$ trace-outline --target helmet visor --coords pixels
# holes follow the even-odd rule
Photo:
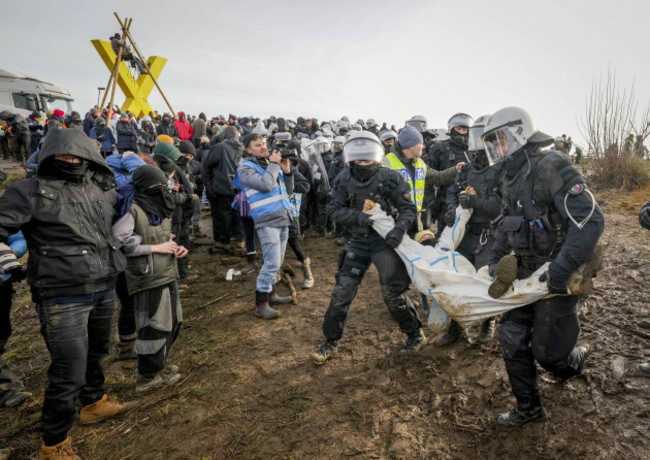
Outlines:
[[[484,126],[477,126],[469,129],[468,142],[468,151],[475,151],[482,150],[485,148],[483,144],[482,135],[484,130]]]
[[[422,133],[426,131],[427,131],[428,127],[426,122],[417,120],[409,120],[406,125],[415,128],[418,132]]]
[[[514,135],[515,126],[504,126],[483,135],[482,139],[483,139],[489,163],[492,166],[521,149],[524,145],[520,143]]]
[[[362,137],[352,137],[344,144],[343,151],[343,158],[345,162],[349,162],[359,160],[368,160],[379,163],[383,160],[384,154],[384,150],[380,143],[379,143],[374,140]]]

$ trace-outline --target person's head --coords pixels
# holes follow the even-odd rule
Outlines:
[[[312,127],[312,119],[307,119],[305,122],[305,124],[306,128],[311,129]]]
[[[639,142],[643,141],[643,136],[641,135],[637,135],[636,140],[637,138],[638,143]]]
[[[164,113],[162,117],[162,123],[165,124],[170,124],[171,120],[171,115],[167,113]]]
[[[119,33],[115,33],[112,38],[119,39],[117,40],[121,39],[121,35]]]
[[[263,158],[267,156],[268,152],[267,146],[265,140],[261,135],[252,133],[244,136],[243,142],[244,148],[247,153],[259,158]]]
[[[411,119],[407,120],[405,124],[406,126],[410,126],[416,129],[418,132],[423,133],[428,130],[427,119],[424,115],[414,115]]]
[[[561,149],[563,148],[565,143],[565,139],[561,136],[557,136],[554,141],[555,148],[557,149]]]
[[[384,150],[382,145],[376,135],[368,131],[361,131],[353,133],[343,146],[343,159],[350,165],[353,175],[359,180],[364,181],[368,180],[377,171],[384,156]]]
[[[383,130],[379,135],[380,140],[384,148],[386,154],[390,153],[392,147],[397,139],[397,133],[391,130]]]
[[[97,117],[94,121],[94,125],[96,128],[99,127],[105,127],[106,125],[106,119],[102,117]]]
[[[488,164],[485,148],[482,138],[487,120],[489,119],[490,115],[482,115],[476,119],[473,125],[469,130],[468,141],[468,153],[470,156],[472,162],[480,166],[487,166]]]
[[[209,147],[210,139],[206,136],[201,136],[200,141],[201,145],[204,149]]]
[[[401,130],[398,136],[398,142],[403,154],[406,159],[415,159],[421,157],[423,148],[423,138],[420,132],[418,132],[414,127],[408,126]]]
[[[185,121],[186,119],[185,113],[181,111],[180,112],[179,110],[178,115],[180,121]]]
[[[415,234],[414,241],[421,243],[427,240],[434,239],[435,235],[431,231],[427,230],[423,230]]]
[[[337,136],[333,139],[332,144],[332,152],[336,154],[343,151],[343,145],[345,142],[345,137],[343,136]]]
[[[230,125],[234,125],[237,124],[238,117],[233,114],[229,114],[228,120],[228,124]]]
[[[553,142],[553,138],[542,132],[535,130],[531,117],[525,110],[518,107],[507,107],[497,111],[488,118],[482,138],[485,146],[490,166],[514,156],[524,151],[528,144],[535,146],[547,145]]]
[[[185,157],[191,160],[195,157],[195,150],[194,146],[190,141],[186,140],[182,140],[179,144],[179,149],[181,154]]]

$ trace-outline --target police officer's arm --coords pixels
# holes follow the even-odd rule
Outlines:
[[[31,219],[32,214],[31,210],[30,203],[25,193],[13,184],[10,184],[7,188],[2,196],[0,196],[0,242],[6,242],[9,236],[18,232],[24,224],[28,223]]]
[[[390,184],[392,188],[389,198],[398,211],[398,215],[395,226],[401,228],[406,232],[408,231],[415,220],[417,216],[417,209],[411,198],[411,186],[404,180],[400,174],[393,170],[390,170],[391,175],[393,176]]]
[[[346,184],[341,181],[342,173],[334,180],[334,183],[331,194],[331,199],[326,208],[328,215],[337,223],[344,226],[358,225],[363,213],[359,210],[354,210],[349,208],[350,203],[348,194]]]
[[[604,215],[587,189],[584,179],[566,157],[556,154],[549,154],[544,160],[539,162],[535,176],[544,183],[544,190],[548,195],[548,202],[552,202],[557,210],[568,225],[567,237],[556,259],[550,264],[548,272],[551,278],[560,281],[567,281],[572,272],[587,260],[593,251],[604,228]],[[580,223],[582,228],[578,228],[575,222]]]
[[[483,197],[476,195],[472,196],[472,207],[475,209],[479,209],[488,215],[494,218],[498,216],[500,212],[501,208],[501,203],[500,199],[497,195],[493,190],[488,190],[487,196]]]
[[[496,231],[495,240],[489,254],[488,261],[488,265],[491,266],[497,264],[502,258],[510,253],[511,249],[508,243],[508,239],[507,232],[503,231],[501,222],[497,227]]]
[[[464,189],[463,185],[466,181],[466,170],[464,167],[457,176],[455,181],[447,188],[446,195],[446,201],[449,209],[456,209],[459,203],[458,196],[460,192]],[[451,168],[455,170],[455,168]]]

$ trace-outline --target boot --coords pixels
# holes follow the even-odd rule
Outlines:
[[[321,345],[317,351],[312,354],[313,359],[315,364],[319,365],[323,363],[336,354],[337,350],[337,341],[327,341]]]
[[[246,251],[245,242],[243,241],[234,241],[236,242],[232,242],[231,246],[233,255],[239,257],[246,257]]]
[[[496,423],[501,427],[506,428],[517,427],[530,422],[536,421],[540,421],[546,418],[546,413],[542,405],[538,394],[536,395],[523,395],[517,398],[518,401],[516,407],[509,411],[501,414],[496,417]]]
[[[478,342],[482,344],[486,344],[493,338],[495,330],[495,317],[491,317],[485,320],[481,326],[480,332],[478,338]]]
[[[67,437],[64,441],[52,446],[48,446],[42,445],[40,455],[40,460],[82,460],[76,454],[72,447],[72,437]]]
[[[460,339],[466,337],[466,333],[464,328],[456,321],[452,320],[450,326],[448,330],[444,335],[434,342],[434,345],[439,346],[446,346],[452,344],[456,342]]]
[[[137,339],[126,341],[121,341],[117,344],[117,348],[116,352],[115,359],[119,361],[122,360],[128,360],[137,359],[137,354],[134,349]]]
[[[256,298],[255,316],[265,319],[274,319],[280,316],[280,312],[270,307],[268,302],[269,298],[269,294],[263,292],[257,291],[255,292]]]
[[[412,354],[418,352],[427,342],[426,336],[424,334],[421,328],[413,334],[409,336],[405,345],[400,351],[401,353],[408,354]]]
[[[580,266],[577,271],[573,272],[570,276],[568,282],[568,288],[570,293],[586,297],[590,294],[593,287],[593,279],[596,275],[603,267],[603,247],[598,244],[592,253],[585,263]]]
[[[205,238],[207,235],[202,232],[201,231],[199,226],[197,225],[196,225],[192,227],[192,236],[196,238]]]
[[[100,400],[93,403],[82,408],[80,413],[79,422],[82,425],[87,425],[96,423],[128,412],[137,406],[137,402],[133,401],[122,404],[108,395],[104,394]]]
[[[244,268],[241,271],[242,274],[249,274],[254,273],[256,269],[254,260],[253,262],[248,262]]]
[[[26,400],[33,395],[25,390],[24,385],[17,375],[16,375],[9,369],[8,365],[0,366],[0,408],[5,407],[16,407]]]
[[[304,279],[302,286],[303,289],[307,289],[312,288],[314,284],[314,280],[311,269],[311,262],[310,258],[306,258],[302,263],[302,267]]]
[[[274,286],[272,293],[271,291],[271,294],[269,294],[269,298],[268,303],[271,305],[276,305],[287,304],[291,302],[293,297],[289,296],[279,296],[276,291]]]
[[[500,297],[511,287],[512,283],[517,277],[517,258],[513,255],[507,255],[499,261],[496,267],[496,277],[493,283],[488,287],[488,294],[495,299]]]
[[[181,375],[178,371],[178,367],[176,366],[170,365],[154,374],[153,377],[148,377],[143,375],[136,371],[136,393],[141,393],[175,384],[181,379]]]

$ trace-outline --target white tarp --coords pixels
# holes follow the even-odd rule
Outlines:
[[[471,263],[455,250],[463,238],[465,226],[471,215],[471,211],[458,207],[456,213],[457,217],[454,227],[446,227],[435,247],[419,244],[406,235],[396,250],[405,264],[413,283],[419,291],[426,295],[433,296],[446,313],[462,325],[469,326],[490,317],[534,302],[544,297],[551,296],[544,281],[539,283],[538,279],[548,266],[547,262],[528,278],[515,281],[512,287],[502,297],[495,299],[489,296],[488,289],[493,280],[489,275],[487,266],[483,267],[477,272]],[[373,227],[383,238],[394,226],[394,220],[383,211],[378,205],[366,212],[371,217]]]

